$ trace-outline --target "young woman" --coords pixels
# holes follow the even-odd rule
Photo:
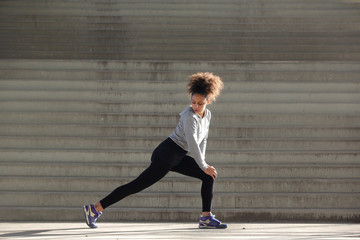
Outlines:
[[[223,83],[220,77],[207,72],[203,73],[198,73],[190,76],[187,88],[191,98],[191,105],[181,112],[178,124],[173,133],[154,150],[151,159],[151,165],[133,181],[117,188],[107,196],[100,201],[83,207],[87,225],[91,228],[96,228],[97,226],[95,222],[105,209],[124,198],[130,195],[141,191],[155,183],[161,179],[170,171],[177,172],[192,177],[200,179],[202,182],[201,192],[202,202],[202,216],[200,217],[199,228],[227,228],[227,224],[223,224],[212,215],[211,210],[211,205],[213,194],[213,185],[218,173],[215,168],[207,164],[205,160],[205,153],[211,115],[211,113],[206,106],[215,101],[223,87]]]

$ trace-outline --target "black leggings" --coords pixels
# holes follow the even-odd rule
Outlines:
[[[100,202],[104,209],[130,195],[141,191],[149,187],[161,179],[170,171],[176,172],[202,180],[201,194],[202,200],[202,212],[211,212],[211,205],[213,194],[213,186],[214,182],[213,178],[205,173],[197,164],[194,159],[186,155],[187,152],[180,147],[172,140],[168,138],[159,145],[154,151],[151,158],[151,163],[149,167],[136,178],[136,179],[129,183],[121,186],[117,188],[102,200]]]

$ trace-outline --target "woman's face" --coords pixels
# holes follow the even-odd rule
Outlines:
[[[192,103],[192,108],[195,113],[198,114],[203,117],[206,109],[206,107],[210,102],[210,101],[206,99],[204,95],[200,94],[193,94],[191,99]]]

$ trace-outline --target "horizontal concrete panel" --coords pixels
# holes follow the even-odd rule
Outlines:
[[[154,126],[148,125],[144,126],[140,125],[126,125],[120,124],[111,126],[107,125],[87,125],[83,124],[79,125],[61,124],[56,125],[52,124],[47,125],[43,124],[0,124],[0,135],[5,136],[51,136],[56,137],[67,136],[80,137],[84,136],[97,137],[160,137],[169,136],[174,130],[177,125],[162,125]],[[309,137],[320,138],[357,138],[360,134],[360,125],[356,127],[293,127],[289,126],[277,127],[245,126],[238,125],[229,127],[213,126],[210,131],[211,138],[224,138],[228,137],[233,138],[260,138],[271,137],[275,138],[284,137],[292,138],[296,137],[311,138]]]
[[[353,34],[348,32],[342,34],[347,36],[339,36],[337,32],[332,32],[332,36],[322,36],[320,35],[309,38],[304,35],[296,37],[290,36],[282,36],[278,33],[273,33],[277,36],[271,36],[265,32],[260,37],[258,32],[244,32],[244,36],[230,36],[223,38],[214,37],[213,39],[209,38],[192,38],[189,36],[182,36],[181,38],[174,36],[162,36],[154,35],[144,36],[140,38],[133,34],[119,35],[109,39],[103,36],[84,35],[76,36],[69,34],[69,37],[61,36],[33,35],[26,35],[17,33],[12,36],[8,35],[0,35],[4,44],[22,44],[29,45],[33,44],[37,45],[40,44],[48,46],[75,44],[80,46],[99,45],[118,46],[122,45],[129,48],[134,45],[169,44],[177,45],[178,44],[198,45],[199,44],[210,45],[214,44],[214,39],[216,40],[216,44],[224,46],[229,45],[265,46],[264,45],[270,46],[275,45],[313,45],[322,46],[329,45],[342,46],[359,44],[360,39]],[[286,21],[287,19],[282,20]]]
[[[1,70],[2,74],[1,79],[6,80],[70,80],[76,83],[76,81],[86,81],[91,82],[90,80],[113,80],[121,83],[123,80],[130,81],[128,80],[137,81],[150,82],[154,81],[170,83],[180,81],[186,84],[186,80],[188,76],[197,72],[204,72],[209,71],[220,76],[225,81],[234,82],[255,81],[253,82],[264,81],[268,82],[273,81],[282,81],[294,83],[305,82],[327,82],[332,83],[340,80],[344,82],[359,82],[360,71],[343,70],[339,71],[323,70],[318,71],[296,70],[292,71],[272,70],[263,70],[223,71],[219,70],[215,71],[209,68],[204,68],[200,65],[199,68],[193,70],[175,71],[100,71],[84,70],[51,70],[29,69],[5,69]],[[101,83],[106,83],[105,81]]]
[[[224,178],[218,177],[214,186],[214,190],[216,194],[227,193],[270,193],[272,192],[279,193],[283,192],[292,193],[350,193],[360,192],[360,179],[354,179],[286,179],[266,178],[268,179],[248,178]],[[95,177],[91,178],[87,177],[36,177],[14,176],[0,177],[0,191],[48,191],[52,192],[67,191],[76,192],[97,191],[101,192],[112,191],[117,187],[125,184],[135,179],[130,177],[126,178],[116,177]],[[177,176],[179,177],[166,177],[144,191],[145,192],[159,193],[164,192],[176,192],[199,193],[201,186],[201,181],[195,178]]]
[[[65,163],[74,162],[87,164],[100,163],[113,163],[122,164],[137,163],[148,164],[151,158],[152,149],[124,150],[100,150],[58,149],[0,149],[0,160],[4,162],[36,162],[41,163],[45,162],[52,163]],[[338,151],[334,150],[322,151],[289,151],[291,150],[279,151],[272,150],[266,151],[246,150],[230,151],[214,151],[208,150],[206,156],[207,162],[212,165],[223,164],[272,164],[277,163],[288,164],[292,163],[305,164],[357,164],[360,160],[360,152],[355,150],[353,151]]]
[[[213,205],[222,208],[272,208],[285,209],[295,205],[299,208],[330,208],[334,207],[339,208],[358,208],[360,203],[359,199],[360,195],[355,193],[301,193],[249,193],[221,194],[214,194],[213,201]],[[81,206],[89,199],[98,199],[107,194],[106,192],[85,192],[79,193],[71,192],[2,192],[2,199],[9,204],[4,205],[10,207],[21,207],[25,206],[32,207],[32,206],[39,207],[72,207]],[[201,198],[198,193],[139,193],[124,199],[116,204],[117,207],[132,208],[138,207],[143,208],[186,208],[193,207],[201,209]]]
[[[352,52],[346,53],[318,53],[312,54],[311,52],[283,53],[251,53],[229,54],[221,54],[221,52],[211,53],[196,53],[196,55],[192,52],[182,52],[154,53],[149,53],[145,52],[135,53],[122,52],[116,53],[112,52],[106,53],[98,53],[96,52],[92,53],[86,52],[74,53],[73,51],[69,52],[57,51],[27,51],[19,52],[10,51],[2,53],[1,58],[16,58],[31,59],[35,58],[42,59],[60,59],[67,58],[74,59],[72,58],[81,59],[101,59],[108,60],[110,59],[115,60],[119,59],[126,60],[150,60],[154,59],[161,60],[184,60],[213,61],[257,61],[261,60],[270,61],[307,61],[311,60],[322,61],[360,61],[360,54]]]
[[[0,68],[9,70],[13,69],[18,70],[40,70],[44,72],[49,71],[63,70],[72,71],[86,71],[95,72],[99,71],[110,72],[132,71],[143,72],[179,72],[183,71],[188,72],[195,71],[201,69],[211,69],[222,72],[227,71],[294,71],[310,71],[314,72],[319,71],[341,71],[345,72],[354,71],[359,72],[360,63],[356,62],[326,62],[312,61],[302,62],[282,61],[278,62],[258,61],[253,62],[249,61],[240,62],[204,61],[155,61],[157,60],[145,61],[98,60],[49,60],[33,59],[29,60],[23,59],[0,59]]]
[[[230,178],[257,178],[261,179],[268,178],[328,178],[330,175],[333,179],[340,178],[358,178],[360,170],[359,164],[352,164],[265,164],[220,164],[216,165],[219,179],[222,176]],[[144,171],[150,164],[150,159],[147,163],[120,164],[116,163],[93,163],[89,164],[81,163],[60,163],[20,162],[16,163],[2,162],[0,171],[3,176],[52,176],[56,177],[75,176],[83,177],[88,176],[127,177],[136,177]],[[178,173],[169,172],[168,177],[179,177]]]
[[[0,111],[0,123],[7,124],[11,123],[30,124],[69,124],[84,125],[89,124],[112,125],[125,125],[140,126],[144,125],[165,126],[175,127],[180,117],[178,113],[130,113],[132,112],[116,113],[66,112],[28,112]],[[258,127],[262,128],[267,127],[331,127],[342,127],[349,128],[359,126],[360,119],[360,115],[342,114],[267,114],[263,113],[257,114],[250,114],[246,113],[242,114],[231,113],[223,114],[217,114],[213,113],[211,121],[212,130],[213,127]]]
[[[166,44],[140,44],[136,45],[130,44],[107,44],[99,46],[98,44],[91,45],[91,44],[82,45],[74,44],[59,44],[53,45],[32,43],[28,44],[21,44],[11,43],[3,44],[0,48],[0,52],[7,52],[11,49],[16,49],[16,52],[39,51],[49,52],[53,51],[60,52],[78,52],[86,53],[90,52],[94,53],[107,54],[116,53],[121,54],[122,52],[126,54],[134,53],[134,55],[149,54],[155,54],[159,52],[164,55],[168,53],[171,54],[180,54],[183,52],[193,52],[194,55],[203,53],[210,50],[220,55],[231,54],[233,55],[238,54],[267,54],[288,53],[289,55],[292,53],[296,54],[300,52],[307,52],[312,55],[327,53],[332,54],[340,53],[340,54],[357,52],[360,51],[360,47],[355,44],[340,44],[332,45],[328,44],[324,45],[315,44],[311,45],[307,44],[295,44],[290,45],[280,44],[277,45],[273,44],[254,45],[250,44],[243,45],[231,43],[225,44],[207,44],[203,43],[195,44],[174,44],[170,42]]]
[[[112,31],[108,30],[93,30],[92,32],[79,30],[75,32],[69,30],[53,31],[49,35],[48,31],[37,31],[37,35],[32,35],[31,32],[25,30],[20,31],[10,30],[4,30],[0,32],[0,36],[4,39],[4,43],[10,43],[12,38],[14,43],[22,43],[26,45],[31,44],[46,43],[50,46],[66,44],[76,44],[79,46],[88,45],[92,43],[99,45],[122,45],[157,44],[200,44],[201,42],[214,45],[214,41],[219,45],[238,45],[246,43],[253,46],[258,45],[277,45],[282,44],[287,45],[306,44],[329,45],[333,44],[336,45],[357,44],[359,41],[359,33],[355,31],[309,31],[253,31],[233,32],[225,31],[221,32],[215,31],[181,31],[163,32],[159,31],[155,32],[141,31],[136,32],[123,30]],[[197,59],[193,58],[188,61],[194,61]],[[80,60],[75,58],[71,60]],[[89,59],[93,61],[98,59]],[[254,42],[248,41],[253,40]]]
[[[286,23],[299,24],[303,23],[305,24],[312,23],[316,24],[323,23],[332,23],[336,24],[347,23],[359,23],[359,20],[357,16],[347,16],[346,18],[337,16],[310,16],[306,18],[291,16],[283,16],[275,17],[259,16],[255,17],[249,16],[239,16],[235,18],[231,17],[232,16],[222,17],[213,16],[210,18],[205,18],[201,16],[186,17],[176,16],[169,17],[160,15],[158,16],[104,16],[68,16],[64,19],[62,16],[52,15],[2,15],[0,18],[2,23],[34,22],[43,23],[41,22],[56,23],[60,26],[72,23],[89,23],[87,24],[95,23],[102,24],[128,23],[132,24],[137,23],[156,23],[179,24],[237,24],[264,24],[275,23],[282,24]],[[327,4],[330,1],[321,1],[321,5]],[[307,6],[311,6],[312,3],[306,3]],[[290,2],[290,4],[297,4],[294,2]],[[262,4],[266,4],[268,2],[262,2]],[[272,0],[271,4],[275,4]],[[220,5],[224,5],[223,1]],[[236,3],[239,4],[238,0]]]
[[[249,2],[243,1],[226,1],[222,2],[214,1],[201,1],[197,2],[189,1],[182,1],[181,3],[172,1],[158,1],[154,2],[132,1],[103,3],[100,7],[96,2],[90,1],[86,2],[70,1],[66,1],[62,2],[48,2],[44,3],[40,2],[35,5],[39,8],[56,8],[61,10],[64,9],[80,9],[84,10],[89,9],[95,9],[104,11],[124,9],[160,9],[169,10],[176,9],[180,11],[183,10],[190,10],[194,9],[203,10],[230,10],[251,9],[255,8],[264,9],[300,9],[304,10],[313,8],[320,9],[328,9],[339,8],[337,9],[351,8],[351,4],[347,5],[334,1],[328,1],[324,3],[320,1],[315,1],[310,4],[305,1],[298,2],[284,1],[274,1],[270,2],[260,1],[253,1]],[[10,1],[1,3],[2,7],[23,8],[30,8],[34,7],[34,4],[30,4],[25,1],[18,1],[14,2]]]
[[[183,38],[187,39],[191,38],[200,39],[206,37],[215,40],[219,39],[226,40],[234,40],[234,38],[255,38],[286,39],[293,38],[291,39],[302,38],[315,39],[319,40],[327,45],[325,39],[334,37],[338,38],[342,36],[346,38],[358,38],[360,34],[355,28],[355,30],[319,31],[315,29],[302,29],[298,30],[295,28],[290,31],[285,31],[280,29],[276,30],[269,30],[259,31],[255,30],[239,31],[233,31],[207,30],[199,29],[195,31],[184,29],[176,31],[161,31],[161,29],[150,31],[130,31],[126,29],[109,30],[105,29],[77,29],[76,31],[69,29],[60,29],[56,31],[55,29],[44,30],[38,29],[40,30],[23,29],[19,31],[16,29],[6,29],[6,28],[1,31],[1,36],[5,36],[7,40],[11,36],[18,40],[21,36],[30,39],[34,37],[42,38],[55,39],[59,38],[63,40],[68,36],[71,41],[67,43],[75,43],[81,45],[81,43],[86,43],[86,39],[91,39],[98,38],[101,40],[105,40],[109,38],[114,39],[124,40],[128,38],[133,38],[138,37],[139,39],[152,38],[164,39]],[[116,43],[131,43],[128,41],[121,41]],[[189,60],[196,60],[194,57]],[[234,45],[236,42],[232,42]]]
[[[0,148],[8,148],[57,149],[100,149],[104,150],[123,149],[153,149],[169,135],[161,137],[135,138],[113,137],[59,137],[37,136],[1,136]],[[225,150],[256,150],[260,151],[267,150],[351,150],[356,150],[360,149],[360,138],[300,138],[281,138],[275,137],[273,138],[216,138],[208,140],[207,149],[220,151]]]
[[[161,97],[169,93],[177,93],[178,97],[180,96],[182,101],[189,98],[185,91],[186,80],[176,82],[168,81],[153,81],[123,80],[119,81],[113,80],[32,80],[28,79],[21,80],[13,79],[11,80],[0,80],[0,86],[3,93],[14,91],[30,94],[36,91],[40,93],[45,91],[54,92],[64,92],[67,94],[78,91],[85,92],[96,92],[96,94],[116,94],[117,92],[127,94],[131,93],[136,94],[157,94]],[[286,80],[278,81],[266,81],[268,80],[256,81],[254,78],[254,81],[230,81],[232,80],[225,81],[223,93],[220,97],[226,99],[228,95],[234,98],[234,93],[238,93],[240,98],[244,94],[254,93],[258,94],[263,93],[264,95],[277,93],[282,94],[298,93],[319,94],[324,94],[359,93],[360,82],[352,82],[349,78],[349,82],[340,82],[340,78],[329,81],[323,80],[311,82]],[[17,96],[20,98],[23,96]]]
[[[15,8],[8,6],[2,6],[0,13],[3,15],[25,15],[29,14],[40,15],[55,15],[70,16],[74,15],[79,16],[142,16],[179,16],[190,17],[199,16],[199,9],[190,8],[190,9],[169,8],[165,9],[153,9],[141,8],[137,9],[133,8],[119,8],[115,12],[113,8],[105,9],[87,8],[89,9],[73,8],[52,8],[48,6],[41,7],[32,5],[26,8]],[[216,9],[217,13],[217,17],[223,17],[252,16],[296,16],[300,17],[309,16],[343,16],[341,17],[356,15],[356,11],[352,9],[341,8],[315,9],[296,9],[291,8],[287,9],[277,9],[257,8],[243,9],[245,8],[235,9],[231,8],[221,9]],[[204,8],[206,9],[201,9],[201,17],[210,17],[214,16],[214,9]]]
[[[109,22],[105,23],[101,22],[84,22],[78,21],[70,22],[32,21],[15,22],[7,21],[0,22],[0,29],[13,30],[33,30],[35,34],[39,31],[44,31],[56,29],[74,31],[75,34],[77,30],[86,29],[90,31],[103,30],[116,31],[121,30],[125,30],[134,32],[139,31],[148,31],[148,32],[161,30],[166,31],[182,31],[186,30],[195,31],[199,30],[218,31],[222,32],[227,31],[235,32],[252,31],[274,31],[279,32],[284,31],[308,31],[333,32],[358,31],[360,28],[358,23],[346,23],[342,22],[338,23],[321,21],[315,24],[314,22],[310,23],[278,22],[271,21],[271,22],[261,24],[249,22],[245,23],[213,23],[209,22],[200,23],[196,22],[188,23],[187,21],[175,23],[170,21],[159,22],[161,21],[152,22],[152,18],[148,18],[146,22],[140,22],[136,21],[132,22],[119,22],[115,23]]]
[[[0,104],[0,111],[13,112],[85,112],[102,113],[100,112],[115,113],[121,112],[132,113],[169,113],[176,114],[183,110],[188,103],[171,103],[155,102],[151,103],[143,102],[136,103],[130,102],[113,103],[113,102],[104,103],[92,102],[66,101],[2,101]],[[208,107],[215,114],[227,114],[231,113],[240,114],[276,114],[274,113],[283,114],[316,114],[347,114],[354,115],[360,113],[359,103],[268,103],[264,102],[258,103],[245,103],[229,102],[223,103],[219,102]]]
[[[47,91],[12,90],[0,91],[0,100],[3,101],[16,100],[45,101],[97,101],[120,102],[158,102],[177,101],[182,102],[190,99],[187,93],[179,91],[175,92],[154,92],[132,91]],[[318,93],[298,92],[288,93],[278,92],[274,93],[270,92],[243,92],[241,93],[228,90],[222,94],[221,99],[223,102],[256,103],[256,102],[279,103],[314,103],[360,103],[360,97],[359,93]]]

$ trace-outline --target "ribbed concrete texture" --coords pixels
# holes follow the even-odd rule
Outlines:
[[[359,158],[360,140],[359,135],[360,109],[359,84],[360,64],[355,62],[212,62],[130,61],[2,60],[0,64],[2,75],[0,83],[0,107],[1,210],[9,214],[1,214],[1,220],[82,220],[81,205],[98,200],[119,185],[129,182],[148,166],[152,150],[173,131],[178,119],[178,114],[190,102],[185,93],[186,76],[193,72],[210,70],[224,77],[225,88],[217,103],[208,107],[213,111],[213,118],[208,146],[208,162],[216,166],[219,171],[219,177],[216,183],[214,201],[214,212],[230,221],[272,221],[295,220],[322,221],[358,221],[360,210],[360,169]],[[171,173],[162,181],[143,192],[122,201],[106,211],[103,220],[187,220],[196,219],[201,208],[200,184],[198,180]]]
[[[1,41],[0,58],[88,59],[161,60],[314,60],[360,60],[360,17],[360,8],[357,0],[343,1],[337,0],[211,0],[186,1],[168,0],[145,1],[141,0],[64,0],[60,1],[46,0],[1,0],[0,5],[0,35]]]
[[[223,221],[315,221],[360,222],[360,104],[359,1],[276,0],[146,1],[98,1],[0,0],[0,213],[0,221],[83,221],[82,205],[99,200],[115,188],[132,180],[149,165],[152,150],[173,131],[179,118],[178,113],[191,103],[185,89],[187,76],[198,71],[209,71],[222,76],[226,87],[217,102],[209,107],[213,114],[208,144],[207,161],[218,169],[219,175],[215,185],[213,212]],[[143,192],[130,197],[106,210],[101,221],[197,221],[201,210],[200,181],[171,172],[166,178]]]

